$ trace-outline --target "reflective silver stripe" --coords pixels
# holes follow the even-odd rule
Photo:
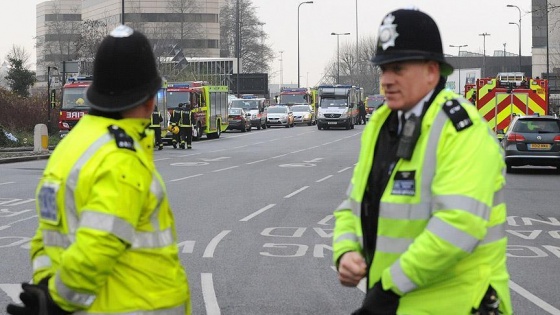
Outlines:
[[[75,206],[75,190],[81,169],[86,162],[104,145],[109,142],[114,140],[112,135],[110,133],[106,133],[98,139],[88,148],[76,162],[72,168],[65,183],[66,184],[65,199],[65,210],[67,225],[68,223],[69,234],[75,234],[78,227],[79,220]]]
[[[346,233],[337,237],[333,242],[335,243],[348,240],[350,241],[357,242],[359,241],[357,235],[350,233]]]
[[[33,271],[35,271],[46,268],[50,268],[52,266],[52,262],[49,256],[45,255],[41,255],[36,257],[33,260]]]
[[[346,195],[349,199],[353,190],[353,185],[351,180],[350,183],[347,188],[346,193]]]
[[[482,218],[487,221],[489,217],[490,209],[487,205],[473,198],[465,196],[459,195],[440,195],[433,197],[433,205],[432,207],[434,212],[444,210],[454,209],[458,209],[466,211],[472,214]]]
[[[55,279],[55,286],[57,294],[67,301],[73,304],[86,308],[90,307],[96,299],[96,295],[94,294],[83,293],[77,292],[68,287],[62,282],[58,273],[57,272]]]
[[[448,118],[443,109],[440,109],[435,119],[431,128],[429,137],[426,147],[422,170],[421,198],[422,202],[431,203],[432,194],[431,187],[435,174],[437,158],[437,149],[443,129]]]
[[[105,213],[96,212],[92,211],[82,211],[80,223],[80,227],[85,227],[106,232],[113,234],[122,240],[132,245],[134,234],[134,227],[127,221],[112,215]]]
[[[505,227],[505,223],[502,223],[489,228],[488,227],[487,233],[485,237],[481,242],[480,245],[486,244],[500,240],[506,237]]]
[[[407,293],[417,288],[417,285],[403,272],[400,262],[399,258],[390,268],[390,272],[393,283],[397,286],[398,290],[404,293]]]
[[[360,208],[361,210],[361,204],[355,201],[350,199],[347,199],[341,203],[336,209],[335,212],[340,211],[342,211],[351,210],[354,215],[358,217],[361,217]]]
[[[403,204],[391,203],[383,202],[380,211],[380,216],[381,218],[409,220],[410,219],[414,220],[423,219],[429,219],[431,212],[431,205],[427,203],[413,204]]]
[[[75,315],[86,315],[90,314],[95,315],[185,315],[186,313],[185,307],[186,306],[182,305],[174,308],[155,310],[149,311],[144,311],[122,312],[100,313],[98,312],[94,313],[90,313],[86,311],[82,311],[73,313]]]
[[[494,207],[500,204],[505,203],[505,192],[503,186],[501,189],[494,193],[494,197],[493,204]]]
[[[400,254],[405,252],[415,239],[399,238],[395,238],[384,236],[378,236],[377,240],[376,251],[383,251],[381,252]]]
[[[132,248],[154,248],[165,247],[174,244],[173,233],[172,235],[171,227],[167,229],[162,231],[150,232],[136,232],[132,244]]]
[[[63,234],[57,231],[49,230],[42,230],[43,238],[43,242],[45,246],[68,248],[71,244],[73,239],[74,239],[73,235],[69,235]]]
[[[437,217],[433,217],[428,224],[427,229],[434,234],[455,246],[462,249],[466,252],[471,253],[478,244],[480,242],[477,239],[465,232],[445,222]]]

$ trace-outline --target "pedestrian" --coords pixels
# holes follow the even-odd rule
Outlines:
[[[155,138],[155,145],[158,149],[159,150],[163,150],[162,133],[161,124],[163,120],[161,113],[158,109],[157,105],[156,105],[153,112],[152,113],[150,121],[150,129],[154,130]]]
[[[23,305],[8,304],[7,312],[14,315],[29,314],[57,315],[62,314],[171,314],[182,315],[191,313],[189,288],[186,275],[178,254],[176,229],[164,182],[155,167],[153,156],[154,135],[148,127],[155,104],[155,96],[163,81],[157,71],[152,47],[145,35],[122,24],[116,28],[101,42],[95,57],[93,81],[86,94],[92,109],[58,145],[50,157],[37,188],[36,200],[39,225],[30,245],[34,284],[22,284],[23,292],[19,295]]]
[[[366,124],[366,110],[364,102],[361,99],[358,103],[358,124]]]
[[[191,108],[190,104],[179,103],[177,109],[173,110],[171,121],[173,126],[177,126],[179,128],[179,132],[174,134],[172,142],[175,149],[178,142],[180,149],[185,149],[185,143],[187,144],[187,148],[190,149],[192,148],[192,117]]]
[[[472,105],[451,90],[445,88],[446,78],[454,70],[444,57],[440,33],[435,21],[427,14],[415,9],[401,9],[386,14],[379,29],[376,53],[371,61],[381,69],[380,83],[385,92],[386,104],[375,111],[363,132],[358,163],[355,167],[347,198],[334,212],[333,257],[341,284],[355,287],[362,278],[367,278],[367,292],[362,305],[352,314],[507,314],[513,314],[508,285],[509,277],[506,266],[506,205],[503,199],[505,165],[501,149],[486,122]]]

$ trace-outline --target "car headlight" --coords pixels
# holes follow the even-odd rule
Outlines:
[[[324,114],[321,112],[319,112],[317,116],[319,118],[324,118]]]
[[[348,117],[348,114],[346,113],[342,113],[344,114],[340,114],[342,115],[339,117],[343,119]]]
[[[288,116],[287,115],[283,115],[282,117],[281,115],[281,120],[287,120]]]
[[[252,114],[251,117],[251,119],[256,119],[257,117],[257,115],[256,114]]]
[[[309,119],[310,118],[310,114],[308,113],[307,112],[304,116],[304,119]]]

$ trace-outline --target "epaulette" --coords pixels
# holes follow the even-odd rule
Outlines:
[[[112,125],[108,127],[109,132],[115,137],[116,144],[118,148],[128,149],[129,150],[136,151],[135,147],[134,146],[134,140],[121,128],[116,125]]]
[[[460,102],[456,99],[452,99],[445,102],[443,106],[443,109],[453,124],[455,128],[458,132],[468,128],[473,125],[473,123],[468,114],[466,110],[461,106]]]

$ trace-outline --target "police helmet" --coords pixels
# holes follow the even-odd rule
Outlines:
[[[99,47],[95,57],[93,73],[93,81],[86,93],[86,97],[90,102],[93,109],[105,112],[117,112],[130,109],[141,104],[156,94],[162,83],[162,79],[158,73],[154,56],[150,42],[145,35],[125,25],[120,25],[104,38]]]
[[[382,23],[379,28],[377,41],[376,52],[371,61],[376,65],[381,65],[396,62],[415,60],[432,60],[440,63],[440,73],[444,76],[450,75],[453,71],[453,67],[444,59],[442,43],[438,27],[434,20],[427,14],[416,9],[400,9],[389,13],[384,17]]]

